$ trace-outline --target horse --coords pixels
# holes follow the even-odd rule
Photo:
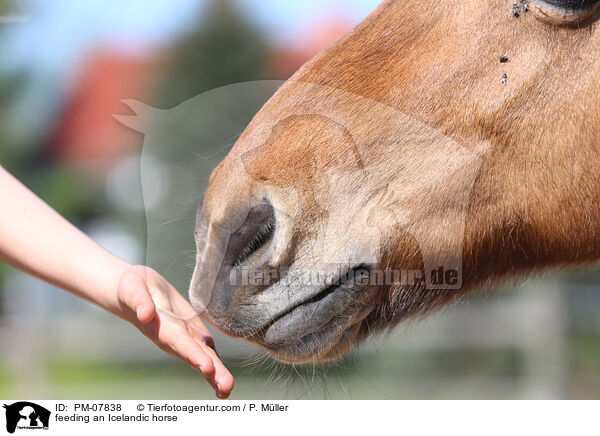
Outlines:
[[[351,32],[302,66],[256,114],[225,159],[214,170],[196,215],[196,263],[188,294],[194,307],[212,324],[228,335],[246,339],[265,348],[274,358],[290,364],[336,360],[366,337],[459,301],[463,296],[499,282],[551,268],[592,264],[600,258],[600,62],[599,0],[467,0],[385,1]]]

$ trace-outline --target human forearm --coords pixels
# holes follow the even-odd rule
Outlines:
[[[0,217],[0,258],[13,266],[88,300],[118,314],[120,308],[117,300],[116,291],[121,277],[131,266],[105,250],[72,225],[0,166],[0,196],[3,205]]]

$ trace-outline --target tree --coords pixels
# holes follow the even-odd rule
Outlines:
[[[265,78],[266,68],[269,58],[269,48],[260,32],[242,16],[230,0],[213,0],[207,11],[205,11],[196,27],[176,44],[172,51],[168,66],[158,86],[157,103],[161,106],[173,106],[202,92],[224,85]]]

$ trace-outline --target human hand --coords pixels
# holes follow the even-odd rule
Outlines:
[[[0,189],[5,207],[0,216],[0,259],[23,271],[74,294],[110,311],[133,324],[162,349],[186,362],[201,372],[213,387],[220,398],[227,398],[233,387],[233,378],[216,354],[212,337],[191,306],[160,274],[145,266],[132,266],[107,251],[66,220],[0,166]]]
[[[233,378],[216,353],[213,338],[187,300],[157,272],[146,266],[134,266],[124,272],[120,280],[117,293],[117,314],[132,323],[145,335],[164,351],[182,360],[201,372],[220,398],[227,398],[233,389]]]

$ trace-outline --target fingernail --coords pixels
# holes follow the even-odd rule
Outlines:
[[[211,348],[216,352],[214,340],[213,338],[209,336],[205,336],[204,339],[207,345]]]

